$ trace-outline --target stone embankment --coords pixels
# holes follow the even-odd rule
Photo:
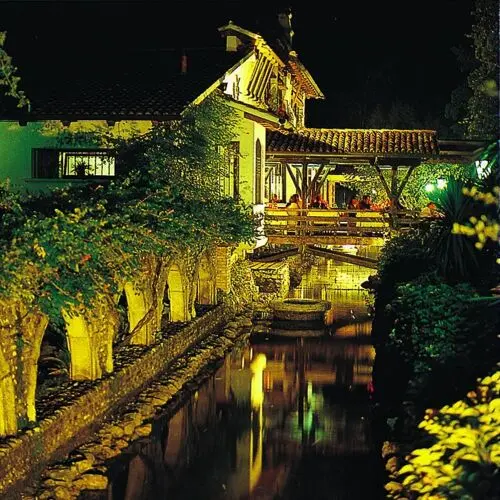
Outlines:
[[[41,421],[38,426],[20,437],[12,438],[0,451],[0,469],[4,473],[1,482],[3,498],[44,499],[63,499],[78,498],[82,491],[107,489],[107,480],[105,462],[121,453],[135,439],[149,435],[153,418],[200,370],[223,357],[234,344],[237,338],[249,333],[251,328],[251,309],[228,322],[233,313],[220,306],[189,324],[175,335],[154,346],[137,361],[108,378],[68,406]],[[49,467],[42,473],[42,480],[32,487],[24,488],[24,493],[20,494],[19,484],[27,484],[25,478],[30,475],[39,476],[42,469],[32,465],[43,463],[50,455],[64,460]],[[61,454],[63,443],[74,439],[71,453]],[[123,401],[127,401],[113,417],[109,417],[110,411]],[[97,431],[93,422],[105,422]],[[56,427],[62,430],[57,440]],[[18,480],[14,488],[6,489]],[[136,394],[147,383],[147,388]]]

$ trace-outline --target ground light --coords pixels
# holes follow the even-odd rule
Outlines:
[[[428,183],[425,187],[425,191],[430,193],[431,192],[433,191],[435,186],[433,185],[435,184]]]

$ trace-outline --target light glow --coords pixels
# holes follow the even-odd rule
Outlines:
[[[447,183],[446,179],[437,179],[437,188],[440,189],[445,189],[447,185]]]

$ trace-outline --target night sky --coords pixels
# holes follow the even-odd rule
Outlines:
[[[201,4],[187,1],[142,2],[102,1],[58,2],[0,1],[0,30],[8,30],[6,49],[13,55],[22,75],[22,67],[36,68],[43,86],[43,73],[95,58],[112,58],[131,50],[166,48],[216,46],[222,43],[217,28],[231,20],[250,29],[275,19],[279,5],[291,6],[293,14],[292,24],[295,32],[293,46],[325,95],[326,101],[308,101],[307,126],[339,127],[367,127],[367,115],[378,105],[386,113],[395,101],[412,106],[421,126],[436,127],[436,120],[443,121],[444,109],[452,91],[465,78],[451,48],[469,43],[465,35],[471,32],[472,0],[421,0],[417,2],[385,1],[297,1],[280,4],[270,1],[206,1]]]

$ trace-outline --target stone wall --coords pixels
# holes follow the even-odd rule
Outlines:
[[[226,246],[220,246],[216,248],[216,254],[215,258],[216,264],[216,287],[224,292],[229,292],[231,287],[230,266],[231,261],[232,247]]]
[[[38,422],[36,427],[26,430],[24,434],[8,439],[0,448],[0,494],[33,472],[40,470],[53,456],[59,450],[70,442],[76,447],[88,437],[84,434],[104,417],[114,406],[138,393],[145,385],[167,369],[168,365],[188,349],[214,331],[226,324],[234,315],[234,310],[227,306],[221,305],[197,319],[178,332],[174,333],[147,351],[140,359],[100,380],[97,385],[78,398],[69,406],[55,411],[55,414]]]
[[[251,264],[251,267],[255,283],[259,289],[259,293],[268,294],[273,294],[274,297],[281,298],[288,296],[290,285],[290,279],[289,266],[287,261],[281,262],[255,262]]]

